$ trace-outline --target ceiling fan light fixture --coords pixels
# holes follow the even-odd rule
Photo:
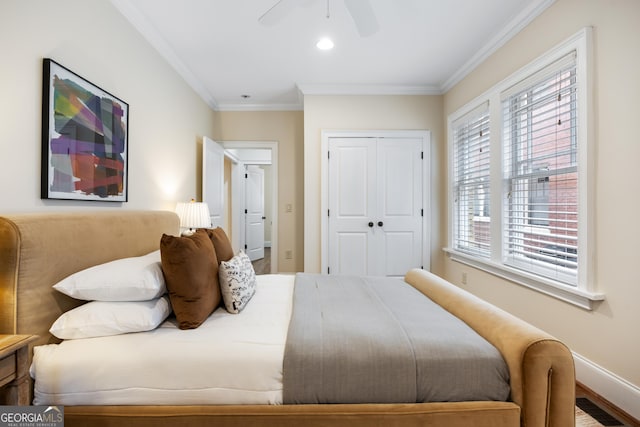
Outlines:
[[[333,49],[334,45],[333,41],[329,38],[327,37],[323,37],[317,42],[316,47],[321,50],[329,50]]]

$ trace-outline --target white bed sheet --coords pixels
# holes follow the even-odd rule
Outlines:
[[[34,405],[163,405],[236,404],[282,404],[282,374],[285,342],[291,314],[294,275],[260,275],[255,295],[241,314],[230,314],[221,306],[199,328],[192,330],[179,330],[174,319],[167,320],[158,328],[152,331],[107,337],[71,340],[56,344],[35,347],[31,375],[35,379]]]

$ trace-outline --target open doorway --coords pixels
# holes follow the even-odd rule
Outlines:
[[[278,271],[278,168],[278,142],[250,141],[228,141],[222,143],[227,160],[225,164],[227,180],[225,194],[227,198],[224,205],[228,206],[229,226],[231,233],[231,240],[235,251],[242,249],[252,256],[256,262],[266,266],[268,272],[274,273]],[[251,194],[251,190],[255,190],[255,181],[249,182],[250,175],[256,175],[251,171],[263,176],[264,194],[261,202],[259,197]],[[260,249],[264,249],[264,256],[269,259],[260,258]],[[263,213],[259,213],[257,209],[262,203]],[[259,228],[261,219],[263,228]],[[260,237],[256,240],[257,233]]]

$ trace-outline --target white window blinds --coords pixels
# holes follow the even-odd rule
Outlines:
[[[573,53],[543,69],[506,91],[502,94],[505,185],[505,211],[503,219],[503,248],[504,262],[511,266],[573,285],[577,285],[578,211],[576,62]]]
[[[489,112],[487,102],[464,116],[453,122],[452,126],[453,134],[453,186],[454,205],[453,243],[456,250],[484,257],[490,257],[490,194],[489,177],[490,173]]]

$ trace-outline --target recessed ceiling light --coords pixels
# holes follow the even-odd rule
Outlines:
[[[318,49],[323,50],[329,50],[333,48],[334,44],[332,40],[326,37],[319,40],[316,45]]]

